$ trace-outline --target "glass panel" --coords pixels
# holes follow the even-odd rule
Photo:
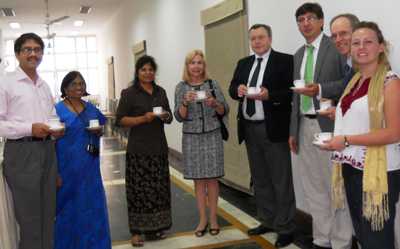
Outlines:
[[[55,83],[57,90],[57,94],[61,95],[61,89],[60,91],[61,84],[63,79],[69,71],[60,71],[56,72],[56,85]]]
[[[97,69],[89,69],[89,80],[87,81],[88,87],[88,92],[93,95],[95,95],[99,94],[100,89],[98,79],[98,73]]]
[[[84,37],[79,37],[77,38],[76,39],[76,46],[77,52],[83,52],[87,50],[86,47],[86,38]]]
[[[87,60],[88,60],[87,55],[86,53],[78,53],[77,56],[77,67],[80,68],[86,68],[88,67]]]
[[[56,38],[55,39],[54,46],[56,54],[57,53],[62,53],[75,52],[75,39],[71,37],[58,37]]]
[[[55,55],[56,59],[56,69],[75,69],[76,67],[76,63],[75,54],[57,54]]]
[[[6,43],[5,50],[5,54],[8,55],[14,55],[14,41],[12,40],[7,40]]]
[[[97,51],[97,42],[96,37],[87,37],[87,45],[88,51]]]
[[[54,70],[54,55],[50,54],[44,54],[42,60],[41,64],[39,66],[38,70],[41,71],[50,71]]]
[[[52,39],[48,40],[50,39],[43,39],[45,47],[44,52],[44,54],[53,54],[54,52],[54,40]]]
[[[4,64],[5,66],[5,70],[6,72],[10,72],[14,71],[17,65],[17,61],[14,56],[7,56],[6,58],[5,56],[5,60]]]
[[[90,68],[96,67],[98,66],[98,62],[97,55],[96,53],[88,53],[88,67],[92,67]]]
[[[55,83],[55,77],[53,72],[40,72],[40,76],[49,86],[52,92],[53,97],[54,96],[58,94],[59,94],[59,88]]]

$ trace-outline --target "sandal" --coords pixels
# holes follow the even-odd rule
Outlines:
[[[146,239],[151,241],[152,240],[162,240],[167,238],[167,236],[163,231],[159,231],[161,232],[151,233],[146,234]]]
[[[219,234],[220,232],[220,228],[210,228],[209,231],[210,235],[215,236]]]
[[[208,225],[207,223],[205,227],[203,228],[205,229],[200,230],[196,230],[194,234],[195,234],[196,237],[203,237],[207,231]]]
[[[133,237],[132,235],[131,241],[131,245],[134,247],[143,247],[144,245],[144,241],[141,237],[140,235],[134,235]]]

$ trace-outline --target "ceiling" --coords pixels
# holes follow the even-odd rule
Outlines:
[[[73,31],[78,32],[79,35],[95,34],[99,31],[106,20],[112,16],[115,11],[124,0],[49,0],[49,8],[50,20],[65,16],[69,16],[71,17],[59,23],[51,24],[50,31],[51,33],[55,32],[58,35],[73,35]],[[23,33],[28,32],[35,32],[42,36],[47,34],[44,23],[46,19],[46,6],[44,0],[0,0],[0,8],[14,8],[16,15],[15,17],[5,17],[0,12],[0,28],[2,31],[4,38],[14,38]],[[92,7],[90,14],[80,14],[79,11],[81,5],[87,5]],[[20,29],[11,29],[9,25],[10,22],[18,22],[22,25]],[[79,28],[74,26],[73,23],[76,20],[84,20],[85,22],[83,26]]]

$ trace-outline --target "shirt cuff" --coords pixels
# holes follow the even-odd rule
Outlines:
[[[319,91],[317,97],[316,95],[317,100],[320,100],[322,97],[322,89],[321,84],[318,84]]]

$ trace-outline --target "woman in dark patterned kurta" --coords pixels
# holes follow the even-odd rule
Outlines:
[[[131,128],[129,135],[126,158],[126,190],[128,207],[130,231],[132,235],[131,242],[133,246],[143,246],[143,241],[142,234],[144,233],[147,238],[156,239],[162,239],[166,237],[163,231],[168,229],[172,226],[170,195],[170,187],[168,159],[168,148],[164,130],[164,123],[172,123],[172,116],[165,90],[154,83],[157,66],[153,58],[149,56],[143,56],[137,62],[135,66],[135,77],[133,85],[122,91],[121,97],[117,111],[117,123],[121,126]],[[152,107],[162,107],[163,111],[161,114],[155,114]]]

